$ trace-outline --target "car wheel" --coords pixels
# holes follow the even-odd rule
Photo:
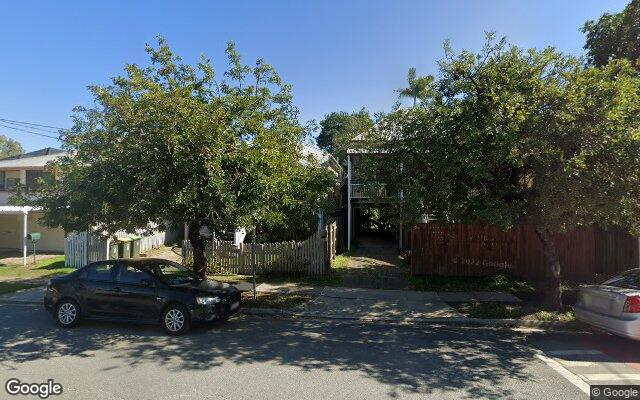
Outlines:
[[[80,318],[80,309],[78,303],[70,299],[66,299],[59,302],[56,307],[55,314],[55,318],[56,322],[59,326],[64,328],[68,328],[76,326],[79,322]]]
[[[172,335],[179,335],[188,331],[190,324],[190,318],[187,310],[184,306],[177,304],[173,304],[166,308],[162,315],[161,323],[166,332]]]

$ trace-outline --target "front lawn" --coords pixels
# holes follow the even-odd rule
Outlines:
[[[0,266],[0,281],[4,281],[9,280],[14,281],[38,279],[47,279],[59,275],[63,275],[75,271],[75,268],[65,266],[64,261],[64,257],[62,255],[39,261],[34,265],[29,265],[25,266],[19,265],[4,265]]]
[[[334,259],[332,261],[331,266],[333,270],[339,270],[348,268],[349,263],[350,259],[350,255],[345,253],[344,254],[340,254],[336,255]]]
[[[348,267],[350,255],[340,254],[335,257],[331,264],[331,268],[328,274],[313,276],[276,274],[260,275],[256,275],[256,283],[283,284],[290,283],[307,286],[340,286],[343,282],[342,274]],[[215,274],[207,276],[211,279],[231,284],[242,282],[252,282],[252,275],[226,274]]]

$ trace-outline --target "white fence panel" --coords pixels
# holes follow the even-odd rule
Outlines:
[[[78,232],[70,233],[65,239],[65,265],[71,267],[80,268],[92,262],[108,259],[108,241],[97,235],[92,235],[86,232]],[[141,252],[164,245],[165,236],[165,232],[156,230],[150,235],[142,236],[140,247]],[[130,237],[130,233],[119,231],[114,234],[115,237],[120,238]]]

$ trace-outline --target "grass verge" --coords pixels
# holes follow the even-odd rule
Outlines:
[[[571,322],[575,320],[573,311],[568,306],[558,312],[549,311],[543,310],[531,304],[515,303],[483,302],[462,302],[458,303],[447,303],[459,312],[466,316],[476,318],[518,319],[537,321],[546,321]]]
[[[410,276],[409,279],[415,290],[424,291],[457,292],[488,291],[496,291],[514,293],[532,293],[536,291],[535,285],[532,282],[522,279],[499,274],[492,276]]]
[[[258,275],[256,278],[256,284],[266,283],[275,284],[285,284],[289,283],[308,286],[339,286],[342,282],[342,278],[334,272],[327,275],[315,276],[302,276],[280,275]],[[215,280],[231,284],[235,284],[241,282],[252,282],[252,276],[248,275],[226,274],[222,274],[220,275],[209,275],[208,278]]]
[[[296,294],[268,293],[262,292],[258,292],[255,301],[252,292],[242,292],[242,306],[252,308],[266,308],[289,309],[310,301],[313,297],[308,295]]]

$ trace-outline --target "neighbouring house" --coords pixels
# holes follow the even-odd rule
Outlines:
[[[19,185],[23,185],[27,191],[37,183],[39,178],[46,178],[48,173],[46,164],[66,154],[62,150],[51,148],[45,148],[16,156],[0,159],[0,251],[20,251],[23,256],[23,264],[26,265],[29,248],[29,243],[27,239],[27,233],[40,233],[41,237],[37,244],[37,251],[58,252],[64,252],[65,232],[59,228],[48,228],[38,222],[42,214],[42,210],[27,206],[15,206],[9,205],[9,199],[12,193]]]
[[[542,244],[532,228],[524,224],[518,225],[507,231],[488,224],[438,221],[426,215],[412,226],[392,225],[391,230],[400,250],[408,250],[411,266],[410,272],[415,275],[445,275],[478,276],[504,273],[535,280],[544,279],[545,274]],[[615,227],[602,228],[594,225],[555,235],[555,241],[564,279],[592,280],[598,277],[607,277],[628,269],[640,267],[640,238],[629,234],[627,230]],[[386,172],[377,166],[375,162],[385,156],[385,151],[373,149],[367,145],[369,131],[358,135],[351,142],[346,156],[347,175],[346,180],[347,248],[352,249],[354,240],[361,234],[365,211],[372,207],[391,209],[390,205],[402,199],[403,193],[385,193],[385,186],[375,184]],[[381,131],[386,137],[393,137],[386,131]],[[372,129],[385,129],[377,125]]]
[[[350,251],[354,241],[360,233],[367,211],[374,208],[381,212],[392,212],[391,204],[398,201],[402,193],[394,196],[385,192],[384,186],[373,184],[386,173],[379,168],[375,170],[369,170],[375,167],[376,163],[364,163],[384,156],[384,151],[369,148],[366,144],[366,133],[361,133],[351,140],[350,146],[347,150],[346,163],[347,174],[346,179],[346,195],[347,224],[346,247]],[[404,228],[402,222],[390,228],[390,232],[397,241],[400,250],[408,245],[408,231]],[[367,172],[363,171],[362,165],[367,165]],[[381,129],[377,124],[373,129]]]

